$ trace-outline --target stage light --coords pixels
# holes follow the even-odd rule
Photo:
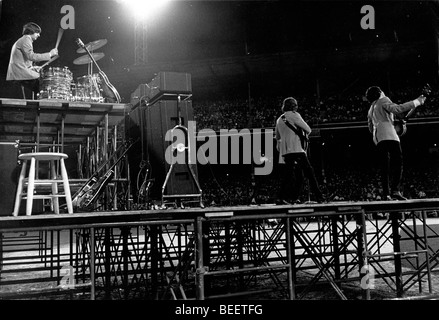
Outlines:
[[[117,1],[127,6],[130,11],[132,12],[136,19],[144,19],[152,16],[158,13],[159,10],[167,3],[172,0],[119,0]]]

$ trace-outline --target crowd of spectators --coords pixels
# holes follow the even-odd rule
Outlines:
[[[233,129],[274,127],[276,120],[281,113],[280,107],[284,97],[277,96],[275,97],[257,97],[249,99],[241,99],[237,98],[230,100],[206,101],[193,100],[194,117],[198,129],[211,129],[216,131],[220,129]],[[350,94],[333,95],[322,97],[311,96],[305,97],[297,96],[299,104],[299,111],[303,117],[311,126],[324,123],[367,121],[367,111],[370,105],[365,99],[363,94]],[[394,103],[402,103],[415,98],[420,95],[420,90],[409,87],[402,89],[392,91],[387,94]],[[426,104],[417,110],[411,117],[428,117],[439,116],[439,111],[436,107],[438,101],[437,97],[432,96],[428,99]]]
[[[266,176],[253,176],[250,169],[237,168],[236,171],[222,168],[216,170],[200,168],[200,180],[206,205],[213,206],[248,205],[255,201],[259,203],[275,203],[279,181],[277,172]],[[193,101],[194,117],[197,123],[197,130],[206,129],[218,130],[223,129],[263,128],[274,127],[276,120],[281,113],[281,104],[284,97],[257,97],[250,99],[241,99],[210,101]],[[317,175],[328,200],[333,201],[380,201],[381,197],[379,174],[376,168],[370,167],[337,167],[325,168],[324,174]],[[362,93],[350,95],[334,95],[326,97],[297,97],[299,104],[299,111],[303,117],[312,127],[324,123],[332,123],[366,121],[369,105],[364,98]],[[411,168],[404,172],[404,195],[411,199],[427,197],[439,197],[439,164],[429,168],[423,167]],[[426,104],[416,110],[412,118],[439,117],[439,111],[436,105],[439,101],[436,97],[431,96]],[[405,88],[385,93],[396,103],[403,103],[420,95],[419,89]],[[306,185],[301,201],[305,202],[309,200]]]
[[[209,170],[201,170],[200,183],[203,193],[203,197],[206,205],[212,206],[250,205],[254,201],[258,204],[274,204],[279,186],[279,181],[277,173],[266,176],[252,176],[251,171],[238,169],[230,171],[220,170],[213,171]],[[378,170],[358,168],[345,168],[332,168],[326,171],[325,177],[319,177],[321,187],[329,201],[382,201]],[[410,199],[435,198],[439,197],[439,173],[436,168],[418,168],[407,172],[404,178],[404,195]],[[305,185],[300,201],[305,202],[313,199],[312,195],[308,198],[307,186]]]

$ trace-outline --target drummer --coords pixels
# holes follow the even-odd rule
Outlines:
[[[41,67],[34,65],[35,62],[46,61],[50,60],[50,58],[58,54],[58,50],[55,48],[48,52],[39,54],[33,51],[33,42],[39,38],[41,33],[41,28],[35,22],[30,22],[23,25],[22,37],[17,40],[12,47],[6,80],[9,81],[14,81],[32,91],[32,98],[34,98],[39,91],[39,80]]]

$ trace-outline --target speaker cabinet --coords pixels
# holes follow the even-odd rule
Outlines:
[[[127,136],[136,137],[141,136],[139,145],[132,149],[129,158],[133,181],[137,181],[137,174],[140,169],[142,160],[149,162],[151,172],[151,176],[154,180],[153,186],[151,190],[151,196],[156,199],[160,199],[162,194],[162,187],[166,180],[166,177],[169,171],[169,177],[166,184],[164,192],[165,195],[184,195],[199,194],[199,192],[196,181],[198,181],[198,173],[196,163],[192,164],[184,163],[176,164],[171,168],[171,164],[167,162],[165,154],[173,142],[165,140],[167,132],[179,124],[179,118],[178,109],[180,109],[181,125],[187,127],[189,121],[193,121],[193,110],[191,101],[169,101],[159,101],[155,104],[136,108],[130,115]],[[195,144],[190,151],[196,153]],[[137,184],[134,189],[138,188]]]
[[[187,73],[173,72],[160,72],[156,77],[152,79],[148,86],[150,88],[149,95],[149,104],[153,104],[160,100],[176,100],[178,95],[183,96],[187,96],[192,94],[191,75]]]

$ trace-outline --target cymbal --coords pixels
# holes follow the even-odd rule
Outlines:
[[[75,59],[73,62],[73,64],[78,65],[87,64],[91,62],[92,62],[92,60],[89,55],[84,55],[80,57]],[[92,53],[92,55],[95,61],[97,61],[104,57],[106,55],[103,53]]]
[[[93,51],[102,47],[107,43],[107,39],[100,39],[95,41],[87,43],[85,46],[89,51]],[[84,53],[87,51],[83,48],[80,48],[75,52],[80,53]]]

